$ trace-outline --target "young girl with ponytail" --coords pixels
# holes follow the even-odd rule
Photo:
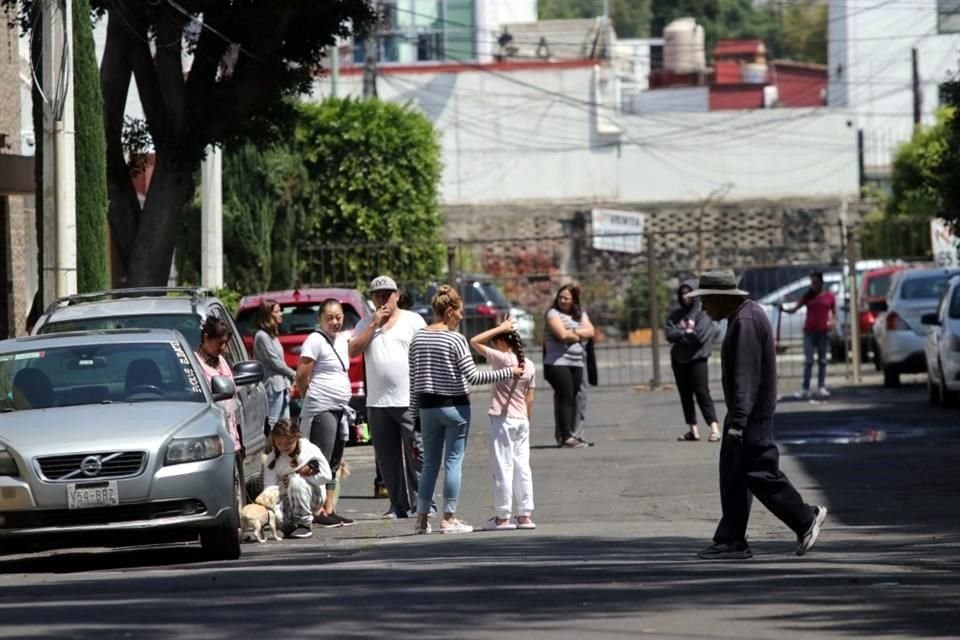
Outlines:
[[[494,509],[496,514],[482,525],[483,530],[492,531],[537,528],[531,517],[534,508],[532,476],[530,464],[530,417],[534,400],[535,374],[534,364],[524,355],[522,342],[511,320],[506,320],[497,327],[473,337],[470,342],[472,347],[484,357],[493,369],[518,366],[522,372],[521,378],[497,382],[493,386],[489,414],[491,423],[489,440],[495,488]],[[510,518],[515,513],[516,521]]]

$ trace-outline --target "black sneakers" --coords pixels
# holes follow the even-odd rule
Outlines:
[[[814,546],[817,540],[827,514],[827,508],[824,506],[815,506],[815,512],[814,519],[807,531],[802,535],[798,536],[798,543],[796,555],[802,556]]]
[[[698,557],[705,560],[739,560],[752,558],[752,552],[745,541],[731,544],[725,543],[716,543],[698,553]]]
[[[308,538],[312,536],[312,532],[309,528],[302,526],[298,526],[289,533],[288,532],[287,537],[294,538]]]
[[[324,528],[330,528],[344,526],[340,519],[332,514],[327,514],[325,515],[315,515],[313,519],[313,523],[318,526]]]
[[[341,526],[350,526],[355,524],[355,520],[340,515],[336,513],[332,513],[328,515],[334,519],[338,520]]]

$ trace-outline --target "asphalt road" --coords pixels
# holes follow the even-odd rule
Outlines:
[[[595,390],[590,399],[588,429],[597,446],[580,451],[551,448],[550,390],[542,390],[534,413],[534,461],[537,531],[413,536],[412,521],[387,522],[377,518],[387,501],[371,499],[373,468],[370,446],[347,449],[352,475],[346,481],[340,511],[358,518],[358,526],[315,532],[313,539],[245,545],[243,559],[229,563],[206,563],[195,546],[180,546],[130,550],[73,550],[26,556],[0,556],[0,636],[23,638],[246,638],[255,636],[369,638],[582,638],[761,638],[958,637],[960,590],[959,413],[926,407],[923,386],[912,385],[891,393],[877,386],[838,390],[827,403],[783,402],[777,418],[784,468],[808,501],[828,504],[831,512],[819,544],[806,558],[796,558],[794,535],[756,503],[749,533],[755,557],[748,561],[717,563],[700,562],[694,554],[709,542],[719,511],[716,474],[717,444],[676,442],[683,428],[673,391]],[[483,395],[478,392],[465,472],[461,516],[478,526],[489,514],[491,499]]]

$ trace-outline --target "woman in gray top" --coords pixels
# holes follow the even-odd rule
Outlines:
[[[544,377],[554,390],[555,439],[559,447],[570,448],[581,448],[589,445],[575,437],[578,416],[577,401],[584,373],[585,353],[583,341],[594,338],[594,327],[580,305],[580,291],[577,286],[568,284],[560,288],[551,307],[546,314],[544,361]]]
[[[264,368],[264,384],[266,389],[268,402],[268,423],[271,428],[280,418],[289,419],[289,394],[296,372],[285,363],[283,348],[277,336],[278,329],[282,322],[283,313],[279,304],[270,298],[261,302],[257,313],[259,328],[254,337],[254,357]]]

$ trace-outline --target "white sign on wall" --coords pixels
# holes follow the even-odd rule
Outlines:
[[[595,250],[612,251],[637,254],[643,251],[644,244],[645,214],[640,212],[602,209],[591,210],[592,246]]]
[[[938,266],[947,267],[953,267],[960,266],[960,240],[955,235],[949,224],[943,220],[938,218],[933,218],[930,223],[933,258]]]

